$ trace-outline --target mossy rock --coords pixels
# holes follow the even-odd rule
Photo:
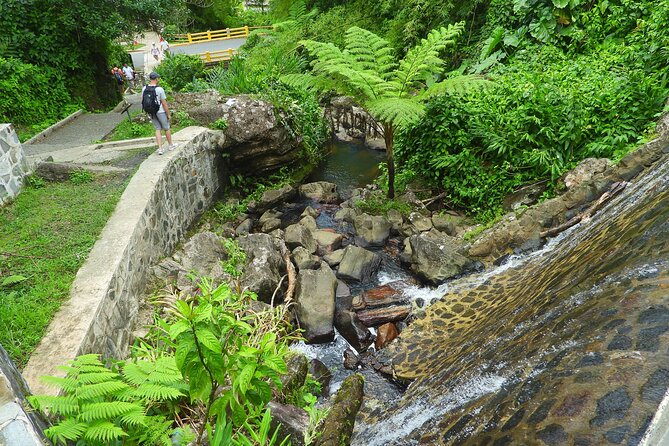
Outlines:
[[[354,374],[345,379],[340,388],[335,395],[333,404],[322,426],[322,434],[317,443],[318,446],[349,446],[356,417],[361,406],[364,394],[363,390],[364,386],[364,379],[362,375],[358,374]]]

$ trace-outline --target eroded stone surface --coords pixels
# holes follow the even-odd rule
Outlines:
[[[22,186],[24,177],[29,174],[30,170],[27,160],[24,155],[22,146],[14,129],[11,124],[0,124],[0,206],[12,199],[19,194]]]

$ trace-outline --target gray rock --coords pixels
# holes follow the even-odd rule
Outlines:
[[[309,428],[309,415],[305,410],[295,406],[282,404],[274,401],[270,401],[267,406],[270,410],[272,418],[270,431],[274,432],[278,427],[279,431],[278,437],[280,441],[285,438],[290,437],[290,444],[296,446],[305,446],[304,437]]]
[[[319,270],[301,270],[298,274],[295,297],[298,305],[297,314],[300,325],[305,331],[304,336],[307,341],[313,343],[321,343],[333,341],[334,336],[335,293],[337,285],[337,280],[334,274],[327,264],[323,263]]]
[[[319,202],[328,203],[333,203],[339,201],[339,196],[336,184],[323,181],[316,182],[300,185],[299,190],[301,196],[312,199]]]
[[[413,212],[409,215],[408,219],[411,224],[417,232],[424,232],[429,231],[433,227],[431,219],[417,212]]]
[[[286,266],[281,254],[282,250],[285,248],[282,241],[268,234],[252,234],[240,237],[238,240],[240,247],[245,251],[247,259],[241,284],[257,294],[259,299],[264,302],[270,303],[273,294],[278,285],[281,278],[286,272]],[[283,294],[278,293],[279,297]]]
[[[221,260],[227,258],[227,254],[220,238],[215,234],[211,232],[203,232],[194,235],[184,244],[182,249],[173,256],[174,260],[180,264],[183,270],[188,272],[192,271],[201,276],[210,276],[214,267],[219,264]]]
[[[161,280],[166,281],[173,281],[177,279],[179,272],[184,271],[183,267],[180,264],[173,260],[168,258],[163,260],[157,265],[152,268],[152,272],[155,277]]]
[[[220,111],[214,115],[210,114],[210,119],[216,116],[226,119],[228,126],[225,132],[225,144],[222,150],[229,154],[229,164],[233,171],[257,175],[276,170],[281,167],[293,164],[302,158],[300,147],[301,140],[292,134],[283,124],[279,118],[280,114],[271,103],[260,100],[244,95],[221,100],[222,104],[216,106]],[[191,111],[191,116],[198,116],[197,112]]]
[[[502,207],[506,212],[518,210],[522,206],[529,206],[536,203],[541,195],[546,189],[546,183],[538,183],[525,186],[504,197],[502,204]]]
[[[343,364],[346,369],[351,370],[356,370],[360,364],[360,358],[351,348],[347,348],[344,352],[343,357]]]
[[[301,215],[301,217],[309,216],[315,219],[316,218],[320,215],[320,210],[315,209],[311,206],[307,206]]]
[[[289,356],[286,361],[287,373],[280,377],[282,385],[281,392],[284,397],[288,397],[301,387],[303,386],[306,380],[308,371],[308,360],[303,354],[295,353]]]
[[[296,196],[296,191],[291,185],[287,185],[278,189],[272,189],[265,191],[257,203],[253,202],[249,204],[249,210],[256,212],[263,212],[279,204],[287,202]]]
[[[250,232],[253,228],[254,223],[253,219],[249,218],[247,218],[235,228],[235,233],[237,236],[249,234]]]
[[[363,214],[356,216],[353,220],[354,227],[357,235],[359,237],[368,245],[379,246],[385,244],[390,234],[391,225],[385,217],[381,216],[373,216],[363,213]]]
[[[307,215],[302,218],[299,222],[299,224],[305,227],[311,231],[313,232],[317,230],[318,229],[316,221],[312,216]]]
[[[337,311],[335,318],[335,326],[339,332],[355,350],[361,353],[367,350],[370,345],[374,341],[374,337],[367,327],[359,320],[357,314],[352,311]]]
[[[340,234],[326,230],[316,230],[313,234],[313,236],[316,241],[318,245],[318,250],[321,255],[329,254],[335,251],[341,247],[343,236]]]
[[[329,266],[334,267],[335,267],[340,264],[341,261],[344,255],[345,250],[343,249],[339,249],[328,254],[323,257],[323,260],[328,263]]]
[[[268,234],[272,236],[273,237],[282,240],[283,240],[284,236],[284,231],[281,229],[275,229]]]
[[[587,158],[582,161],[572,170],[564,174],[560,181],[561,181],[568,191],[584,183],[591,182],[596,175],[602,173],[611,168],[613,164],[609,159],[603,158]]]
[[[387,214],[387,218],[390,224],[391,224],[391,228],[392,232],[396,234],[399,233],[401,227],[404,222],[404,219],[402,215],[398,210],[394,209],[390,209]]]
[[[360,247],[350,245],[345,248],[343,257],[339,266],[338,273],[338,277],[345,279],[361,281],[368,281],[377,270],[382,259],[376,254]]]
[[[295,224],[289,226],[285,229],[284,238],[286,245],[291,249],[301,246],[307,249],[310,254],[315,253],[317,249],[317,243],[314,239],[311,231],[303,225]]]
[[[258,220],[258,224],[263,225],[266,221],[275,219],[280,218],[283,214],[282,212],[274,209],[270,209],[263,213],[261,217]]]
[[[353,220],[356,216],[358,214],[355,209],[350,207],[345,207],[347,208],[343,208],[336,212],[335,216],[335,220],[340,221],[345,221],[351,223],[353,222]]]
[[[311,254],[304,248],[299,246],[293,250],[292,254],[298,270],[311,269],[318,269],[321,263],[319,257]]]
[[[324,396],[329,394],[329,389],[332,376],[331,372],[324,363],[317,359],[312,359],[309,364],[309,372],[313,378],[321,384],[321,388],[319,396]]]
[[[274,218],[267,220],[262,224],[261,231],[265,233],[270,233],[275,230],[280,228],[282,221],[278,218]]]
[[[437,230],[451,236],[455,236],[457,233],[457,228],[458,224],[462,222],[462,217],[456,217],[452,215],[446,214],[434,214],[431,219],[434,227]]]
[[[436,285],[448,279],[458,275],[472,268],[474,264],[472,260],[460,253],[460,248],[455,239],[437,231],[432,231],[409,237],[409,243],[411,250],[411,269],[422,279],[432,284]]]

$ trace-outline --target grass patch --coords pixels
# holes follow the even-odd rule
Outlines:
[[[111,214],[127,183],[126,175],[93,177],[90,181],[55,183],[32,182],[9,206],[0,209],[0,284],[9,276],[22,276],[27,279],[17,283],[0,287],[0,341],[18,367],[22,368],[39,341],[56,311],[67,297],[76,273],[83,263]]]
[[[155,130],[153,126],[150,122],[146,123],[138,123],[125,119],[115,129],[104,141],[116,141],[148,137],[151,137],[155,135]]]
[[[374,196],[367,199],[354,202],[355,207],[365,213],[373,215],[387,215],[388,211],[392,209],[399,211],[402,215],[406,216],[410,214],[412,210],[411,206],[405,202],[394,199],[389,199],[379,196]]]

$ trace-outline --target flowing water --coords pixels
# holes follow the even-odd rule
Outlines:
[[[523,259],[517,258],[493,271],[454,282],[432,291],[417,288],[406,292],[442,296],[402,333],[399,339],[381,353],[383,361],[392,366],[398,377],[414,380],[403,395],[381,407],[364,409],[356,424],[353,444],[363,446],[430,444],[505,445],[565,445],[638,444],[669,385],[669,162],[664,161],[632,184],[593,217],[554,239],[542,250]]]

